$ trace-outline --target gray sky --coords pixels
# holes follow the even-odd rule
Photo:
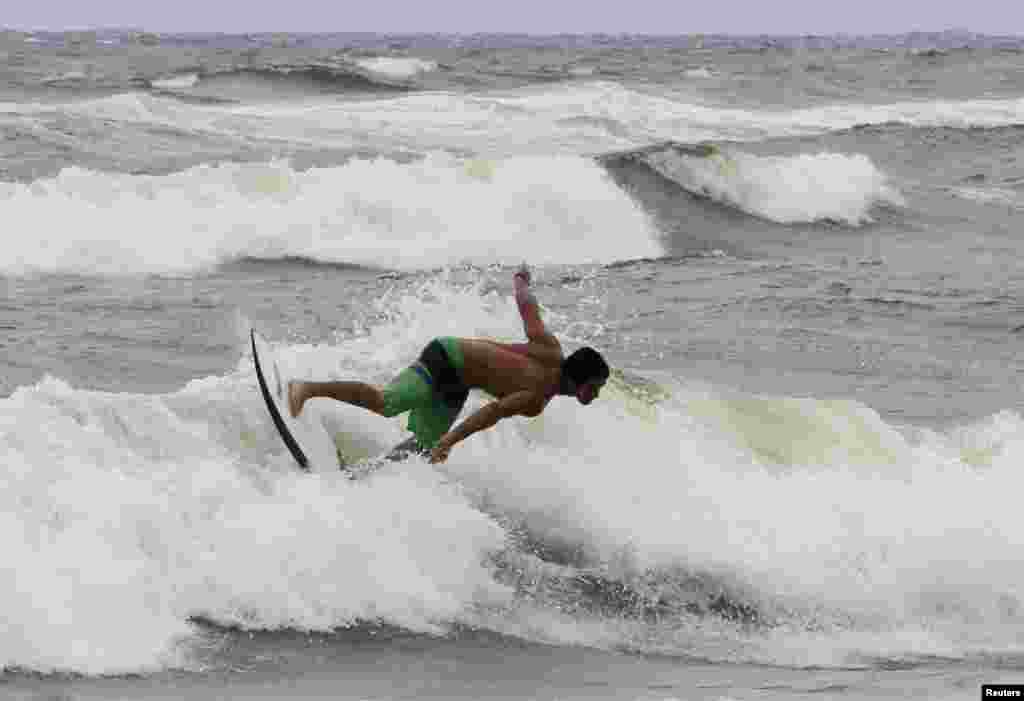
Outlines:
[[[916,30],[931,31],[957,27],[977,32],[1024,35],[1024,3],[1020,0],[975,0],[967,2],[938,2],[931,0],[580,0],[372,0],[356,3],[349,0],[60,0],[10,0],[0,14],[0,26],[24,29],[75,29],[105,26],[132,26],[157,31],[245,31],[506,32],[556,33],[619,32],[682,34],[698,32],[749,33],[897,33]]]

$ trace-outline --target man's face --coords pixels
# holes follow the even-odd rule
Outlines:
[[[605,380],[589,380],[578,388],[576,394],[578,401],[584,405],[588,405],[599,396],[601,390],[605,384]]]

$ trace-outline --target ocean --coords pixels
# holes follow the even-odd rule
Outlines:
[[[1024,682],[1024,523],[1020,511],[1024,417],[1024,39],[957,32],[860,37],[172,34],[104,31],[0,33],[0,467],[0,697],[16,699],[747,699],[979,698],[982,683]],[[445,464],[374,459],[407,436],[403,417],[387,419],[328,399],[310,401],[301,419],[356,468],[350,474],[321,459],[311,474],[298,471],[274,429],[257,387],[247,336],[256,327],[295,377],[389,382],[437,335],[522,340],[511,275],[527,261],[545,321],[568,351],[591,344],[609,359],[613,377],[593,406],[556,398],[541,417],[509,419],[455,447]],[[465,415],[489,401],[473,391]]]

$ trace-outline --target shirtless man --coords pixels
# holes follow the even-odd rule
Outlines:
[[[609,367],[599,353],[590,347],[582,347],[564,359],[560,343],[543,325],[535,297],[530,289],[531,276],[525,264],[514,274],[515,296],[529,343],[501,343],[485,339],[445,337],[433,339],[423,350],[418,361],[401,373],[383,389],[365,383],[345,381],[325,382],[294,381],[288,384],[289,410],[296,417],[308,399],[322,397],[333,398],[390,418],[409,410],[408,428],[415,436],[396,448],[430,454],[430,463],[444,462],[453,446],[476,432],[490,428],[502,419],[519,415],[531,417],[539,415],[555,395],[575,396],[581,404],[587,405],[597,398],[609,375]],[[479,388],[496,398],[451,429],[472,388]]]

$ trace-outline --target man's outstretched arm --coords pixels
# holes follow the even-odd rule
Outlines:
[[[524,330],[530,341],[549,345],[558,345],[558,341],[546,328],[541,318],[537,301],[530,287],[531,276],[525,262],[514,275],[515,298],[524,324]]]

